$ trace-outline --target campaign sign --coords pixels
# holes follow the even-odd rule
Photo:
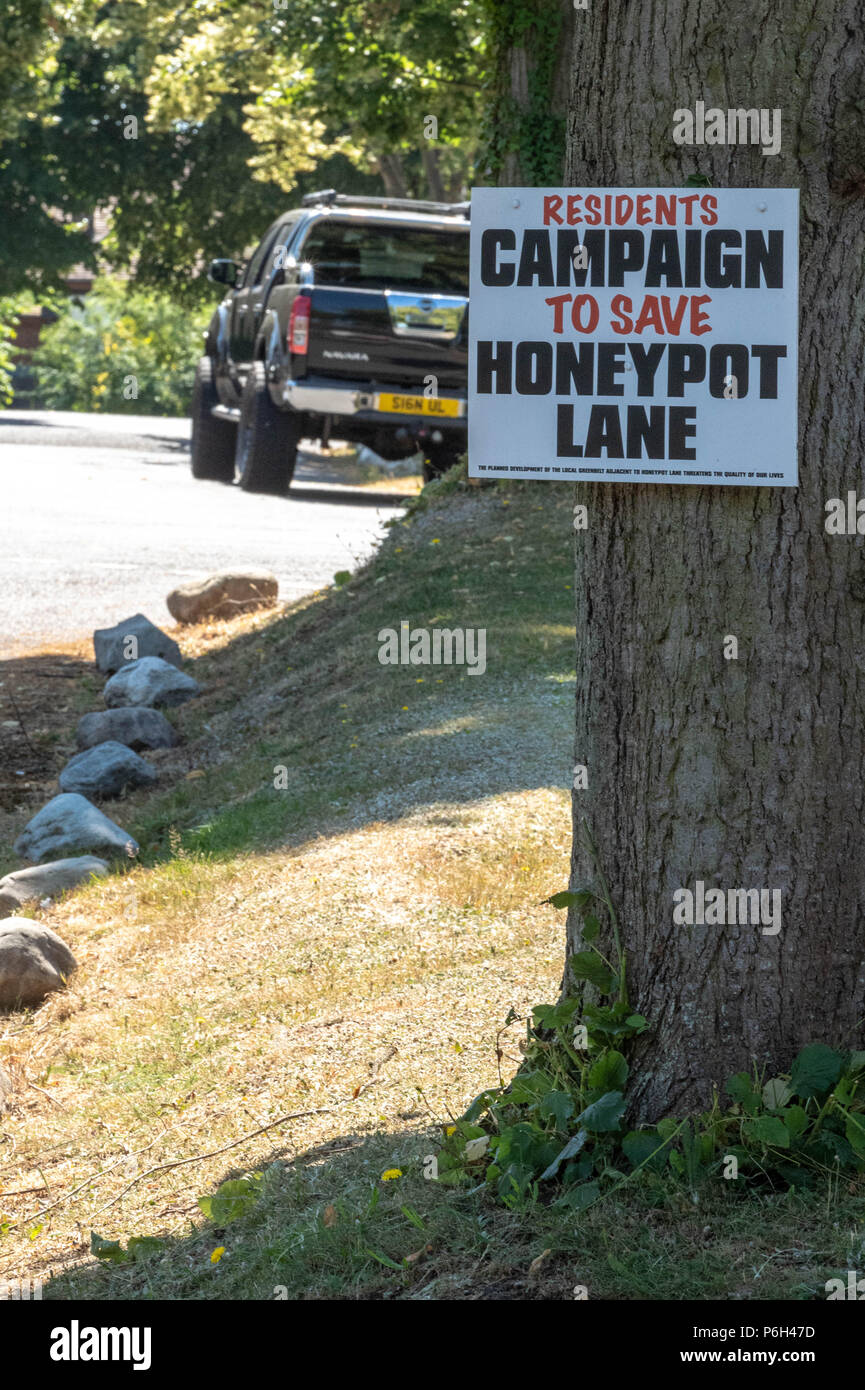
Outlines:
[[[471,191],[469,474],[474,477],[795,487],[797,480],[798,189],[576,189],[492,188]]]

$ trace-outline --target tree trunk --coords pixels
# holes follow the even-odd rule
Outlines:
[[[731,1073],[757,1063],[772,1076],[809,1040],[861,1048],[865,997],[865,862],[863,840],[865,744],[865,553],[861,537],[827,534],[825,503],[858,489],[865,450],[865,301],[861,289],[865,254],[865,63],[860,0],[825,0],[819,7],[796,0],[658,0],[653,6],[590,0],[587,12],[577,11],[571,70],[566,181],[570,186],[680,186],[696,172],[716,186],[800,187],[799,489],[578,483],[575,500],[588,505],[590,529],[576,533],[577,696],[575,762],[588,768],[588,789],[573,792],[574,827],[587,817],[621,922],[631,1002],[653,1025],[639,1040],[632,1061],[632,1114],[639,1122],[703,1107]],[[672,139],[673,111],[699,101],[722,108],[782,108],[782,153],[768,158],[754,145],[677,146]],[[673,892],[700,879],[708,886],[781,890],[781,931],[773,937],[756,926],[673,926]],[[588,861],[574,848],[573,880],[590,877]],[[738,638],[738,660],[724,659],[724,637]],[[579,928],[571,914],[568,951],[578,948]]]
[[[488,0],[491,25],[492,108],[491,133],[482,166],[501,186],[557,184],[562,177],[564,120],[568,100],[572,44],[576,27],[573,0]]]
[[[378,170],[384,183],[386,196],[405,198],[409,196],[403,168],[402,159],[399,153],[385,153],[377,156]]]
[[[446,189],[439,165],[439,151],[427,143],[421,149],[422,163],[426,180],[428,196],[431,200],[443,202],[446,200]]]

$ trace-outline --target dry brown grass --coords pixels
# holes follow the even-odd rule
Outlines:
[[[0,1062],[14,1082],[0,1131],[0,1277],[34,1277],[88,1259],[90,1229],[110,1237],[177,1233],[200,1214],[195,1200],[231,1173],[259,1166],[276,1154],[308,1154],[347,1134],[417,1135],[418,1155],[429,1151],[429,1131],[498,1079],[496,1036],[506,1016],[557,995],[563,948],[561,916],[539,901],[567,881],[571,814],[554,748],[565,746],[570,715],[550,681],[569,668],[568,602],[556,537],[567,539],[568,514],[524,504],[522,521],[495,492],[468,491],[450,521],[435,506],[395,532],[380,564],[337,593],[315,594],[288,608],[174,631],[204,688],[201,698],[170,713],[182,734],[181,747],[159,754],[160,791],[136,793],[104,809],[148,844],[145,862],[35,913],[68,941],[80,965],[67,988],[33,1013],[0,1017]],[[24,742],[20,728],[6,762],[8,798],[0,811],[0,840],[8,843],[56,787],[55,775],[73,748],[76,717],[100,704],[91,651],[81,643],[7,663],[34,760],[26,778],[12,780]],[[424,679],[380,667],[374,634],[394,616],[446,614],[472,584],[472,613],[483,614],[500,643],[482,691],[455,671]],[[511,527],[536,529],[535,570],[512,596],[477,547],[499,554],[503,512]],[[212,815],[230,831],[232,811],[258,796],[256,821],[206,855],[196,852],[196,824]],[[147,1168],[223,1148],[241,1140],[229,1153],[134,1181]],[[274,761],[289,764],[290,788],[283,803],[266,789]],[[242,1137],[290,1112],[324,1109],[249,1140]],[[504,1070],[517,1065],[515,1029],[504,1042]],[[40,672],[74,662],[71,678],[47,678]],[[546,624],[540,668],[533,631]]]
[[[461,1110],[467,1097],[496,1081],[495,1036],[510,1006],[520,1013],[555,992],[562,957],[559,915],[537,900],[568,873],[568,809],[564,792],[522,792],[458,809],[452,833],[442,837],[440,806],[403,824],[373,824],[350,834],[223,865],[185,858],[95,885],[42,915],[72,946],[81,965],[70,986],[24,1021],[19,1014],[6,1020],[0,1056],[15,1085],[3,1124],[0,1211],[17,1226],[2,1243],[2,1273],[40,1275],[86,1253],[90,1227],[113,1234],[168,1233],[196,1211],[195,1194],[209,1190],[226,1172],[225,1157],[147,1179],[107,1212],[104,1208],[135,1175],[138,1160],[123,1156],[147,1146],[146,1166],[218,1147],[288,1111],[331,1105],[367,1082],[377,1061],[386,1057],[378,1083],[350,1106],[351,1129],[403,1129],[410,1116],[423,1126]],[[237,1163],[256,1164],[286,1143],[298,1153],[336,1138],[345,1130],[347,1111],[301,1120],[234,1150]],[[118,1167],[73,1198],[68,1195],[84,1178],[121,1160]],[[60,1195],[62,1204],[39,1219],[39,1209]]]

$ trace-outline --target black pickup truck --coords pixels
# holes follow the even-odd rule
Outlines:
[[[192,409],[192,473],[197,478],[237,481],[245,490],[285,493],[291,480],[300,439],[340,439],[366,444],[385,459],[401,459],[421,450],[427,479],[447,469],[465,449],[467,377],[468,205],[340,195],[330,190],[302,198],[302,208],[285,213],[270,227],[244,269],[231,260],[213,260],[208,278],[229,287],[205,334],[205,354],[198,363]]]

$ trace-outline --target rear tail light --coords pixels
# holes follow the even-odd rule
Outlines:
[[[311,298],[306,295],[297,295],[292,305],[289,324],[287,345],[290,352],[300,354],[306,354],[308,349],[309,333],[309,324],[311,309]]]

